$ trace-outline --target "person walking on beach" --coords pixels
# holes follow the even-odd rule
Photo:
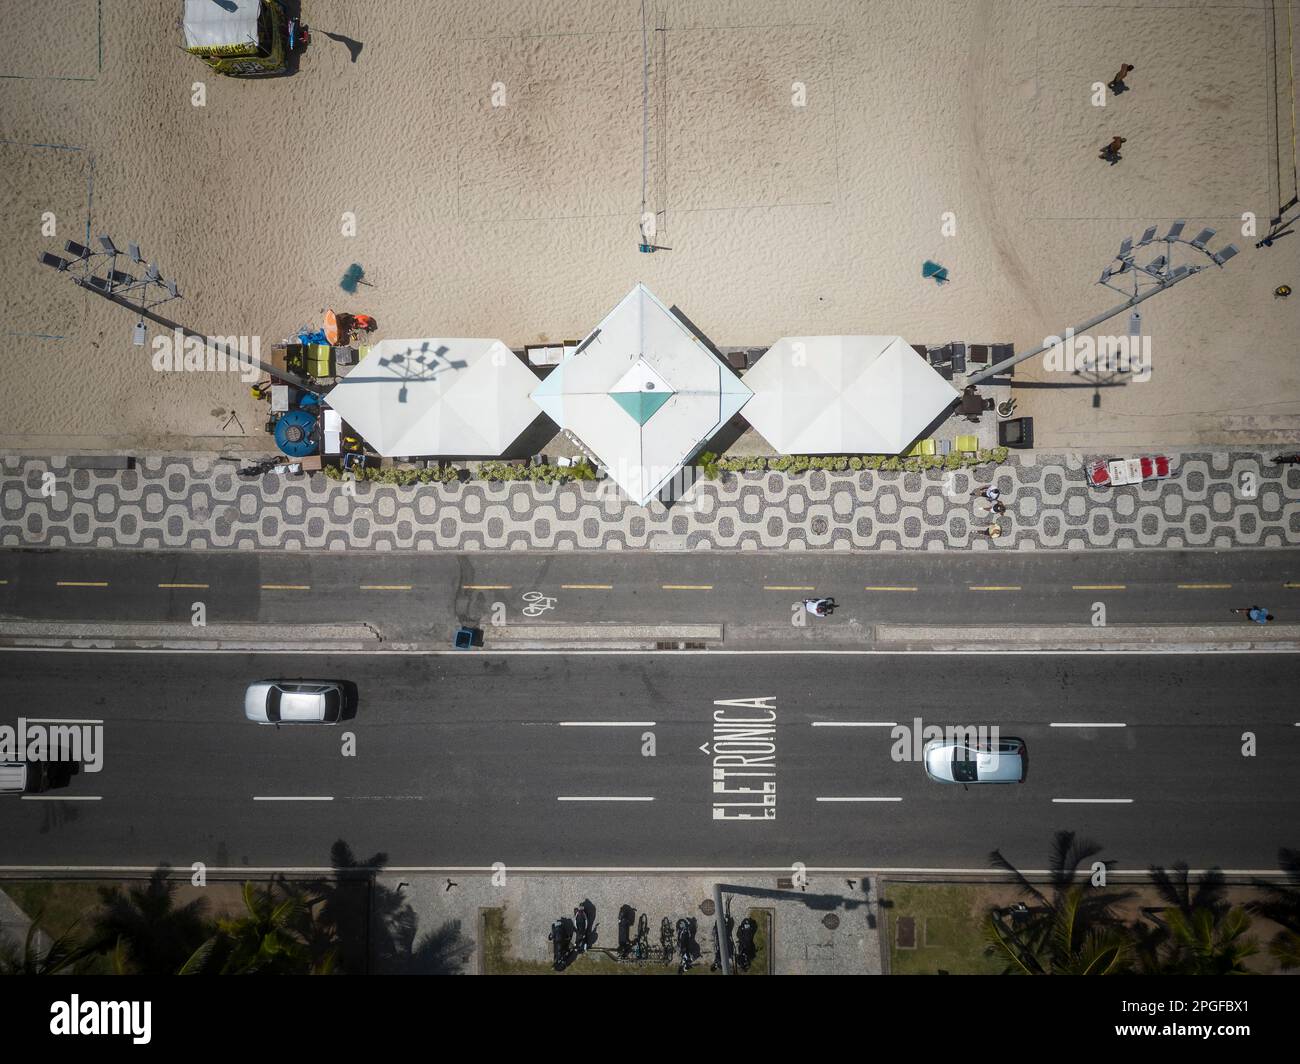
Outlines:
[[[972,497],[983,497],[992,503],[997,503],[1002,493],[995,485],[990,484],[978,490],[972,492]]]
[[[1232,609],[1232,613],[1239,615],[1245,614],[1250,620],[1262,625],[1270,622],[1274,620],[1273,616],[1267,609],[1256,606]]]
[[[976,530],[976,534],[987,536],[991,540],[998,538],[1002,535],[1002,527],[996,522],[994,522],[986,528]]]
[[[1117,135],[1105,146],[1101,150],[1099,154],[1099,158],[1113,166],[1123,158],[1120,152],[1121,146],[1125,143],[1127,138]]]
[[[1124,80],[1128,74],[1135,69],[1131,64],[1126,63],[1121,66],[1119,71],[1107,86],[1116,97],[1129,89]]]

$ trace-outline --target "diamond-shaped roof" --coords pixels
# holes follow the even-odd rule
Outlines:
[[[752,392],[674,314],[640,283],[602,321],[590,336],[532,392],[532,398],[557,424],[575,434],[591,450],[628,496],[643,506],[663,488],[686,461],[748,401]]]

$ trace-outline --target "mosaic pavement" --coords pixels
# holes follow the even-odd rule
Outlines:
[[[1098,490],[1085,483],[1084,455],[1014,454],[1005,464],[949,473],[729,473],[720,481],[702,481],[670,509],[655,501],[647,508],[626,503],[609,482],[559,485],[471,482],[459,485],[345,485],[322,476],[239,480],[233,464],[207,455],[143,459],[130,471],[69,470],[66,458],[7,457],[0,461],[0,546],[166,549],[475,551],[479,550],[1040,550],[1278,547],[1300,544],[1300,468],[1272,466],[1266,454],[1251,451],[1171,452],[1174,476],[1163,482]],[[994,479],[1004,494],[1003,536],[993,543],[976,532],[990,522],[969,493]]]

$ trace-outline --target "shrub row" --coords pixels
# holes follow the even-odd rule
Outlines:
[[[817,470],[836,472],[867,470],[918,472],[935,469],[955,470],[989,463],[1000,464],[1006,460],[1009,451],[1005,446],[971,453],[955,453],[944,456],[914,456],[910,457],[877,455],[818,457],[814,456],[766,456],[722,458],[710,452],[703,452],[696,461],[707,478],[717,479],[722,472],[738,472],[769,471],[796,474]]]
[[[427,468],[426,469],[361,467],[347,471],[355,480],[403,486],[433,483],[452,483],[467,479],[477,479],[487,481],[528,481],[550,483],[562,483],[570,481],[588,481],[596,479],[595,470],[585,461],[569,467],[547,465],[535,466],[521,466],[498,462],[488,462],[481,465],[476,477],[468,471],[450,467]],[[323,471],[328,478],[342,480],[345,474],[338,467],[328,466]]]

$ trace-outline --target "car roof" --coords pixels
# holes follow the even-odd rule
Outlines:
[[[318,688],[307,688],[303,685],[291,685],[287,688],[282,688],[283,692],[279,705],[279,718],[283,721],[305,721],[322,719],[324,709],[323,692]]]

